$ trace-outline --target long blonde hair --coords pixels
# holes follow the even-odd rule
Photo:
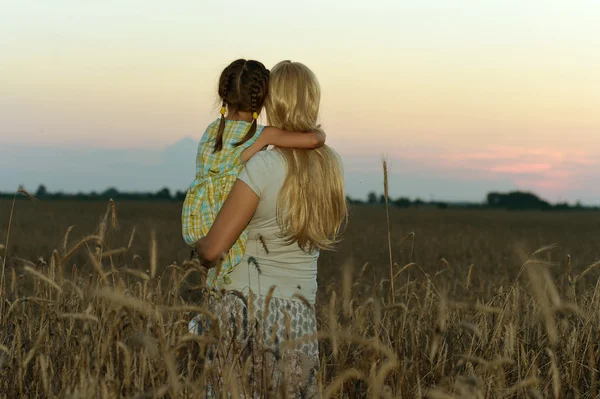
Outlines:
[[[329,147],[325,145],[320,148],[313,150],[278,148],[279,152],[285,157],[287,168],[286,178],[278,197],[277,206],[277,220],[288,242],[297,242],[302,249],[310,251],[317,249],[331,249],[338,240],[340,229],[347,216],[347,208],[344,190],[343,172],[340,157]],[[309,68],[299,62],[281,61],[271,71],[268,96],[265,104],[269,124],[278,128],[290,131],[307,132],[319,129],[318,119],[320,100],[320,87],[315,75]]]

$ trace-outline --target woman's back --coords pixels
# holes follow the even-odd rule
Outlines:
[[[317,289],[317,262],[319,251],[303,251],[296,242],[288,242],[277,220],[277,205],[279,193],[285,181],[287,168],[284,156],[276,149],[256,154],[246,165],[238,177],[252,189],[260,199],[255,213],[248,227],[248,239],[244,258],[231,274],[232,286],[227,288],[243,291],[251,288],[254,293],[266,294],[272,285],[276,285],[274,297],[289,299],[297,293],[307,299],[310,303],[314,303]]]

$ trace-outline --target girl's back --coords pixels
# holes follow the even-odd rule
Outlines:
[[[221,118],[208,126],[200,142],[196,162],[196,175],[186,195],[182,212],[182,229],[184,241],[192,247],[199,239],[207,234],[218,213],[229,193],[243,164],[241,154],[256,141],[264,127],[258,126],[257,119],[267,94],[269,71],[258,61],[239,59],[227,66],[220,75],[218,87],[218,95],[222,101]],[[238,263],[243,255],[246,234],[242,234],[227,255],[223,263],[226,273]],[[251,123],[237,117],[242,113],[252,115]],[[211,270],[208,283],[213,286],[215,282],[215,273]]]
[[[242,160],[242,152],[253,144],[260,135],[265,126],[258,125],[257,130],[253,137],[242,144],[238,145],[245,136],[251,123],[241,120],[226,120],[222,136],[223,144],[219,151],[214,152],[214,145],[217,140],[220,121],[216,120],[208,126],[199,144],[196,161],[196,175],[190,186],[183,205],[182,216],[182,231],[185,242],[192,247],[199,239],[207,234],[224,202],[232,188],[237,176],[244,164]],[[243,257],[246,238],[246,233],[243,233],[227,255],[224,264],[228,268],[238,263]]]
[[[241,155],[244,150],[253,144],[263,130],[264,126],[258,125],[254,137],[242,145],[238,145],[244,138],[250,126],[249,122],[242,120],[226,120],[223,136],[223,149],[215,153],[214,146],[217,138],[220,121],[217,119],[208,126],[199,144],[196,162],[196,177],[218,172],[223,173],[236,168],[238,172],[243,165]]]

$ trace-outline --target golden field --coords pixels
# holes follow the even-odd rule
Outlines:
[[[600,213],[511,212],[478,210],[390,209],[391,241],[388,237],[385,207],[352,207],[349,223],[336,252],[323,253],[320,260],[318,312],[320,325],[321,370],[318,377],[323,397],[456,398],[595,398],[600,392],[600,350],[597,339],[600,326],[600,288],[596,285],[598,276]],[[201,268],[191,262],[180,233],[180,204],[173,202],[120,202],[113,206],[103,202],[32,201],[22,198],[16,201],[8,238],[12,201],[0,200],[0,255],[4,264],[2,300],[0,307],[0,397],[102,398],[107,397],[201,397],[215,370],[203,361],[207,346],[216,344],[220,350],[228,349],[216,336],[197,337],[187,334],[187,322],[193,313],[205,310],[197,294]],[[236,398],[244,387],[226,386],[222,388]],[[392,296],[390,274],[394,276]]]

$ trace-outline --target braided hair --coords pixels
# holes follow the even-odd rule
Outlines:
[[[254,116],[250,127],[248,131],[241,141],[234,145],[238,146],[250,140],[255,135],[257,128],[257,117],[265,102],[268,92],[269,72],[262,63],[254,60],[250,60],[238,59],[225,68],[220,76],[219,83],[218,94],[222,101],[221,116],[213,153],[220,151],[223,147],[225,123],[225,110],[228,109],[230,113],[241,112],[251,112]]]

